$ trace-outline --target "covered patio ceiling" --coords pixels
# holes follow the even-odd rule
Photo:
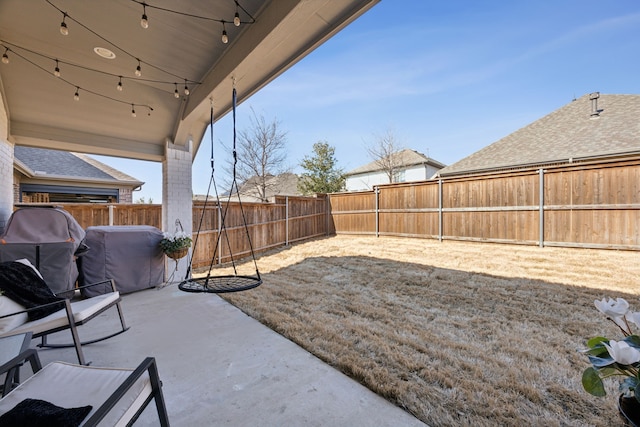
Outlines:
[[[14,144],[154,161],[163,161],[166,142],[182,145],[192,141],[194,157],[208,124],[211,99],[218,118],[230,111],[233,81],[238,91],[238,102],[245,100],[374,5],[380,0],[183,0],[146,0],[146,6],[139,0],[88,1],[84,0],[1,0],[0,5],[0,45],[7,57],[0,65],[0,89],[9,118],[9,140]],[[95,48],[106,49],[116,55],[112,60],[96,55]],[[141,21],[143,11],[148,17],[148,28],[142,28]],[[69,34],[63,35],[59,29],[64,19]],[[236,11],[242,21],[238,27],[233,24]],[[228,43],[221,42],[223,29],[227,33]],[[139,64],[142,74],[136,77],[135,71]],[[53,75],[56,65],[60,71],[60,77]],[[184,93],[185,84],[189,90],[189,96]],[[120,81],[123,91],[116,90]]]

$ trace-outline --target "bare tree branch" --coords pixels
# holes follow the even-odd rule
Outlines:
[[[396,135],[392,129],[387,129],[386,131],[375,136],[375,140],[366,147],[367,152],[371,158],[375,161],[378,166],[388,177],[389,183],[393,183],[397,170],[403,166],[400,156],[394,155],[395,154],[402,150],[402,148]]]
[[[238,132],[237,136],[236,153],[237,162],[235,166],[236,173],[235,175],[242,192],[253,192],[263,201],[268,201],[268,194],[275,180],[269,179],[286,171],[285,162],[287,158],[286,154],[287,132],[280,130],[281,123],[276,119],[268,123],[263,115],[258,116],[255,111],[251,108],[250,126]],[[226,171],[233,173],[233,158]]]

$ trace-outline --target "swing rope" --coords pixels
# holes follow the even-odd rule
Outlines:
[[[258,268],[251,237],[248,228],[246,216],[244,211],[237,182],[236,120],[237,94],[234,81],[232,98],[233,118],[233,178],[226,204],[220,215],[219,231],[216,240],[213,254],[207,276],[202,278],[189,278],[193,260],[192,254],[184,281],[179,284],[179,289],[188,292],[208,292],[215,293],[234,292],[251,289],[259,286],[262,282]],[[238,204],[242,218],[247,241],[250,249],[255,269],[255,276],[248,276],[238,275],[229,237],[225,226],[234,186],[238,197]],[[196,247],[206,211],[209,195],[213,186],[218,206],[220,210],[220,199],[214,177],[215,168],[214,163],[213,140],[213,101],[210,112],[211,158],[211,176],[196,237],[194,243],[194,248]],[[220,240],[224,233],[234,274],[230,275],[212,276],[213,266],[220,246]]]

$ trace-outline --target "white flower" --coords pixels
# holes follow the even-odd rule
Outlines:
[[[622,298],[618,298],[615,300],[609,298],[608,302],[604,297],[602,300],[595,300],[594,303],[597,309],[603,313],[607,316],[615,320],[617,318],[624,316],[627,312],[629,308],[628,302]]]
[[[616,362],[623,365],[630,365],[636,363],[640,361],[640,351],[636,348],[629,346],[628,342],[622,341],[618,341],[610,340],[609,344],[603,343],[607,349],[609,354],[614,360]]]

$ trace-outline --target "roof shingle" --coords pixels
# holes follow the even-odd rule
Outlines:
[[[439,171],[440,176],[454,175],[564,162],[574,160],[640,152],[640,95],[600,95],[597,101],[598,115],[592,117],[592,102],[587,94],[534,122],[457,162]]]

